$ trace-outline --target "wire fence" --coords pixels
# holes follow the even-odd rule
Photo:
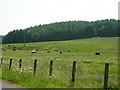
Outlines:
[[[25,73],[24,74],[29,72],[30,73],[36,76],[43,77],[54,77],[55,80],[62,82],[63,85],[68,86],[72,85],[73,87],[74,85],[77,86],[84,87],[86,83],[87,84],[89,85],[88,88],[91,85],[97,85],[102,83],[104,88],[108,88],[108,83],[109,67],[109,63],[105,63],[105,67],[103,64],[102,68],[97,66],[93,66],[95,67],[95,70],[90,71],[92,66],[89,65],[87,61],[85,64],[86,65],[84,65],[79,62],[78,63],[75,61],[70,61],[66,62],[54,60],[50,60],[46,61],[45,60],[41,60],[33,59],[35,60],[29,59],[25,59],[19,58],[21,59],[15,58],[10,58],[4,57],[6,58],[1,58],[1,65],[3,69],[6,68],[15,72],[19,72],[21,74]],[[99,70],[98,72],[96,71]]]

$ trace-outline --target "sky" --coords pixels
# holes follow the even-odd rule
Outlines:
[[[33,26],[41,24],[47,24],[56,22],[67,21],[72,21],[77,20],[75,21],[81,20],[90,21],[94,21],[104,19],[118,19],[118,4],[119,0],[0,0],[0,35],[5,35],[9,32],[18,29],[24,29]]]

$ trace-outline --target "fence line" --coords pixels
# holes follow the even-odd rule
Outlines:
[[[19,61],[19,68],[21,68],[22,60],[21,58]]]
[[[108,89],[108,82],[109,68],[109,63],[105,63],[104,77],[104,84],[103,88],[106,89]],[[72,72],[72,77],[71,82],[72,80],[72,85],[76,84],[75,83],[75,81],[76,77],[75,79],[76,69],[76,61],[73,61]],[[50,63],[49,72],[49,76],[52,76],[53,66],[53,60],[51,60]],[[37,63],[37,59],[34,60],[33,74],[35,75],[36,73]],[[12,64],[12,60],[14,59],[10,59],[9,68],[9,70],[11,70]],[[19,68],[21,68],[22,64],[22,59],[19,59]],[[3,58],[1,58],[1,68],[3,63]]]
[[[108,87],[108,76],[109,72],[108,74],[109,68],[109,63],[105,63],[105,67],[104,78],[104,89],[107,89]]]
[[[52,61],[51,59],[50,64],[49,76],[52,76],[53,64],[53,59]]]
[[[37,62],[37,59],[35,59],[34,62],[34,68],[33,73],[35,76],[36,72]]]
[[[10,59],[9,70],[11,70],[12,63],[12,59]]]
[[[0,69],[2,67],[3,59],[4,58],[1,58]]]
[[[76,61],[73,61],[72,74],[72,84],[73,86],[75,82],[75,78],[76,68]]]

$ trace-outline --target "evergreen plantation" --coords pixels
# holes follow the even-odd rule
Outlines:
[[[119,32],[118,25],[118,20],[112,19],[105,19],[107,20],[103,20],[91,21],[92,22],[86,21],[73,21],[59,22],[48,24],[40,25],[32,27],[26,28],[27,29],[14,30],[10,32],[5,36],[3,37],[3,41],[2,41],[4,44],[9,43],[21,43],[26,42],[26,43],[30,42],[34,42],[51,41],[55,41],[66,40],[79,39],[83,38],[100,37],[118,37],[118,30]]]

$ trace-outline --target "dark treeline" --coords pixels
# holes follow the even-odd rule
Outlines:
[[[105,20],[99,20],[90,22],[86,21],[75,21],[59,22],[49,24],[41,25],[36,26],[27,28],[22,30],[23,29],[18,30],[14,30],[8,33],[3,39],[3,43],[21,43],[26,42],[26,43],[30,42],[34,42],[51,41],[65,40],[78,39],[84,38],[99,37],[118,37],[118,20],[112,19],[109,20],[107,19]]]

